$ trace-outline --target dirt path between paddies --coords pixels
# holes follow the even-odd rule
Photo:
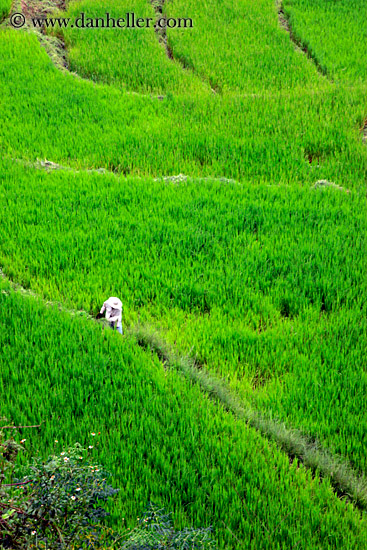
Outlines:
[[[307,57],[315,66],[320,75],[326,78],[332,83],[332,80],[328,73],[326,68],[322,66],[314,54],[312,54],[308,47],[302,40],[295,35],[293,30],[290,24],[289,17],[284,10],[284,0],[275,0],[278,14],[278,18],[280,27],[286,31],[289,35],[290,39],[294,46],[296,50],[304,53]]]
[[[209,88],[214,95],[222,91],[216,85],[216,87],[209,85],[208,81],[203,78],[199,73],[181,57],[176,55],[168,41],[167,32],[167,25],[162,26],[156,25],[155,28],[155,33],[158,41],[164,48],[167,56],[170,60],[179,64],[184,71],[190,70],[194,76],[201,80],[202,83]],[[166,21],[166,14],[164,8],[167,0],[149,0],[155,12],[156,22],[160,19]]]
[[[197,363],[193,357],[178,354],[161,336],[158,331],[151,326],[138,324],[126,328],[127,338],[131,338],[136,344],[157,354],[163,368],[173,368],[194,382],[198,383],[203,391],[218,402],[228,411],[257,430],[265,437],[275,442],[287,455],[291,466],[295,457],[305,467],[311,470],[314,474],[330,480],[337,497],[350,500],[354,505],[363,510],[367,510],[367,479],[354,471],[347,461],[333,455],[326,450],[316,441],[311,439],[298,430],[286,427],[284,423],[265,416],[263,412],[254,409],[239,399],[226,383]],[[87,321],[92,321],[106,327],[106,320],[97,321],[91,314],[85,311],[66,308],[60,302],[47,301],[32,291],[10,280],[0,268],[0,278],[9,285],[10,289],[2,288],[1,293],[9,295],[11,290],[19,293],[25,298],[35,299],[43,302],[46,307],[57,307],[60,312],[64,312],[70,315],[83,317]]]
[[[48,17],[56,10],[65,9],[65,4],[64,0],[14,0],[11,7],[9,15],[5,17],[1,25],[7,27],[14,28],[10,21],[11,14],[22,14],[25,19],[25,24],[21,26],[22,30],[26,30],[35,34],[54,64],[61,69],[67,69],[67,62],[65,46],[63,39],[46,33],[46,27],[43,26],[35,28],[32,23],[32,18],[40,19]]]
[[[126,178],[126,174],[120,174],[117,170],[113,171],[105,168],[76,168],[69,166],[62,165],[46,159],[42,160],[30,161],[26,159],[8,157],[13,162],[19,163],[24,166],[48,172],[59,171],[71,172],[75,174],[82,173],[88,173],[107,174],[118,178],[122,176]],[[150,176],[156,182],[163,182],[168,184],[172,184],[177,186],[193,180],[198,183],[211,182],[215,182],[227,185],[231,185],[242,186],[241,182],[234,179],[221,176],[191,176],[180,173],[176,175],[161,175],[157,177]],[[311,189],[320,189],[331,188],[337,191],[341,191],[349,194],[351,190],[324,179],[316,181],[311,187]],[[267,184],[268,187],[277,186],[277,184]],[[141,179],[141,176],[132,176],[136,179]]]

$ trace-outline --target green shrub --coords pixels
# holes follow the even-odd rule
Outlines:
[[[107,484],[107,473],[100,466],[92,464],[83,455],[84,450],[78,443],[73,446],[57,455],[51,456],[45,461],[38,457],[33,459],[29,465],[23,468],[23,477],[10,484],[2,484],[0,491],[1,501],[0,506],[5,510],[0,521],[0,546],[7,548],[45,548],[52,550],[71,548],[74,543],[84,544],[86,540],[96,548],[100,548],[108,542],[107,534],[112,535],[101,522],[109,513],[100,505],[119,491]],[[0,443],[2,471],[14,469],[14,461],[20,446],[12,439]],[[3,472],[1,480],[6,479]]]
[[[139,520],[139,524],[131,533],[128,540],[124,543],[121,550],[157,550],[170,549],[174,550],[205,549],[215,548],[216,544],[211,537],[211,528],[193,529],[184,529],[180,531],[175,531],[173,525],[170,515],[153,503],[149,503],[147,508],[143,515]]]
[[[150,502],[135,530],[126,530],[122,535],[107,527],[102,520],[110,514],[100,505],[120,491],[107,484],[108,473],[99,465],[92,464],[85,455],[85,451],[79,443],[56,455],[52,455],[45,462],[39,457],[33,457],[28,465],[22,467],[22,477],[11,483],[4,483],[14,472],[17,453],[24,448],[12,438],[6,439],[0,430],[0,548],[60,550],[72,548],[111,548],[125,550],[159,550],[164,548],[176,550],[216,548],[215,542],[211,538],[212,527],[199,529],[187,528],[175,532],[169,513]]]

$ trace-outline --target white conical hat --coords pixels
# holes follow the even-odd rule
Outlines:
[[[114,309],[122,310],[122,303],[120,299],[116,297],[110,297],[106,302],[108,305]]]

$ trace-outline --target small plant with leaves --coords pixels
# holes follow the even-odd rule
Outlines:
[[[39,458],[34,458],[22,482],[27,483],[24,490],[29,496],[26,508],[27,519],[25,527],[27,533],[32,535],[49,547],[57,549],[70,547],[72,543],[87,539],[92,541],[95,548],[99,547],[99,538],[103,528],[99,522],[109,514],[100,504],[105,502],[119,491],[107,484],[107,474],[100,465],[91,464],[83,456],[84,450],[78,443],[57,455],[52,455],[45,463]]]
[[[160,508],[153,503],[149,503],[147,509],[139,520],[139,524],[131,533],[128,540],[124,544],[121,550],[157,550],[170,549],[174,550],[205,549],[215,549],[216,545],[211,536],[212,528],[186,528],[180,531],[175,531],[170,513],[166,513],[164,509]]]
[[[12,478],[14,469],[14,463],[18,453],[22,448],[21,444],[17,443],[12,436],[7,439],[3,430],[13,428],[12,426],[4,426],[0,428],[0,546],[6,546],[12,541],[17,530],[16,525],[16,521],[17,515],[23,511],[22,507],[23,499],[21,494],[16,494],[10,490],[14,487],[14,483],[4,483]],[[0,422],[6,422],[6,418],[0,418]]]
[[[1,489],[1,501],[0,505],[2,509],[0,546],[11,548],[46,548],[54,550],[69,548],[76,544],[84,544],[88,541],[95,548],[100,548],[102,543],[106,544],[112,533],[101,522],[109,513],[100,505],[119,491],[107,484],[108,474],[99,465],[91,464],[88,458],[83,457],[84,450],[78,443],[57,455],[53,455],[43,462],[41,458],[33,458],[31,463],[23,469],[21,478]],[[14,440],[8,440],[2,443],[0,439],[2,476],[1,481],[5,476],[4,469],[12,468],[19,445]]]

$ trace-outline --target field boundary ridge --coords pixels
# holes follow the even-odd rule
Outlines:
[[[288,456],[291,464],[295,458],[307,468],[320,477],[329,479],[337,497],[348,500],[358,508],[362,510],[367,510],[367,478],[363,475],[359,475],[345,459],[322,448],[318,441],[307,436],[299,430],[287,427],[282,421],[264,415],[239,399],[237,395],[231,390],[226,382],[207,371],[203,365],[199,365],[192,356],[177,354],[173,348],[162,338],[157,330],[150,325],[137,324],[126,328],[127,336],[144,349],[150,350],[157,355],[165,369],[173,369],[183,374],[186,378],[199,385],[204,392],[219,403],[227,410],[269,439],[275,442]],[[104,326],[108,323],[103,319],[98,321],[89,313],[83,310],[70,309],[58,302],[45,300],[34,292],[11,280],[0,267],[0,278],[10,286],[9,290],[4,288],[0,291],[4,294],[9,294],[11,289],[25,297],[29,297],[40,301],[47,307],[57,307],[59,311],[74,316],[78,316]]]
[[[209,88],[214,95],[221,93],[221,91],[218,86],[214,86],[200,75],[191,64],[190,64],[181,56],[175,54],[172,47],[169,43],[167,33],[167,29],[166,25],[162,26],[156,26],[155,33],[158,41],[164,48],[167,56],[171,61],[176,62],[180,65],[183,71],[191,71],[203,84]],[[149,0],[152,6],[155,14],[156,20],[161,19],[166,21],[167,17],[164,8],[167,0]]]
[[[229,389],[228,384],[206,370],[202,365],[198,365],[193,357],[179,355],[163,340],[152,326],[139,324],[129,329],[129,333],[133,335],[139,345],[156,353],[158,357],[166,368],[172,368],[178,370],[186,377],[199,384],[208,395],[218,401],[230,412],[247,423],[269,439],[275,442],[288,456],[291,463],[296,458],[307,468],[324,478],[329,478],[338,498],[346,497],[360,509],[367,510],[367,479],[359,474],[341,457],[333,455],[326,450],[315,440],[308,437],[299,430],[289,428],[281,421],[268,417],[244,403]]]
[[[279,26],[286,31],[289,35],[290,39],[294,46],[297,51],[304,53],[309,60],[314,64],[317,70],[320,75],[326,78],[331,82],[333,82],[326,68],[320,62],[317,58],[312,52],[306,42],[305,42],[298,36],[294,32],[290,23],[290,17],[286,12],[284,8],[284,0],[276,0],[276,5],[278,16]]]

